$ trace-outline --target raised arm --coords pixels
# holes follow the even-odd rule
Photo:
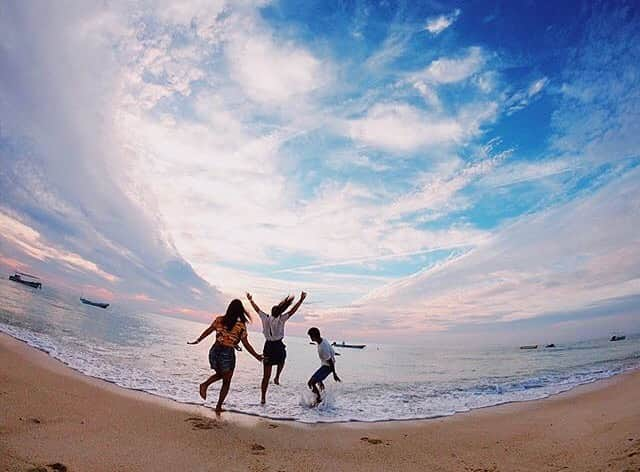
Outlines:
[[[302,291],[301,294],[299,301],[286,313],[283,315],[288,318],[294,315],[296,311],[297,311],[304,301],[307,295],[306,292]]]
[[[215,320],[209,327],[204,330],[197,340],[191,342],[187,342],[187,344],[197,344],[203,340],[205,338],[215,331],[215,330],[214,326],[215,322]]]
[[[251,294],[250,293],[246,293],[247,298],[250,302],[250,303],[259,316],[262,311],[259,306],[255,303]]]

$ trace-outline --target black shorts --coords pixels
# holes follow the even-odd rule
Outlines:
[[[236,362],[235,349],[232,347],[223,346],[214,344],[209,351],[209,360],[211,368],[217,372],[215,373],[222,374],[234,370]]]
[[[286,358],[286,347],[281,339],[276,341],[265,341],[263,350],[263,354],[264,358],[263,363],[270,366],[277,365],[284,363]]]

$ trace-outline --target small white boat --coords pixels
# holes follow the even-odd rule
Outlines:
[[[339,344],[335,342],[331,343],[333,347],[346,348],[358,349],[362,349],[366,347],[366,345],[362,344],[348,344],[343,341],[343,342]]]

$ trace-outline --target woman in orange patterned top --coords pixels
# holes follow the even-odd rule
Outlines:
[[[230,303],[224,316],[216,317],[212,324],[196,340],[187,344],[197,344],[213,332],[216,331],[216,340],[209,353],[210,366],[217,372],[200,385],[200,396],[206,400],[207,390],[211,384],[219,380],[223,380],[216,409],[217,413],[222,411],[222,405],[228,393],[235,366],[235,347],[241,342],[246,349],[261,363],[264,358],[255,351],[248,340],[246,324],[250,317],[240,300],[236,299]]]

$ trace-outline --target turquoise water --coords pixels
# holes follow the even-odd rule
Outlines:
[[[262,366],[246,352],[238,353],[237,369],[225,407],[230,410],[272,418],[291,419],[303,422],[372,421],[426,418],[437,417],[501,403],[541,398],[640,366],[640,336],[630,336],[623,342],[610,342],[606,338],[559,346],[555,349],[522,351],[516,347],[467,350],[460,348],[436,349],[419,346],[368,345],[364,350],[338,349],[337,369],[344,382],[336,384],[329,380],[326,402],[318,408],[308,408],[309,394],[305,384],[318,365],[316,348],[305,338],[286,337],[288,359],[281,386],[271,386],[267,406],[259,405]],[[110,381],[127,388],[140,390],[185,403],[203,403],[197,392],[197,385],[210,374],[207,355],[212,339],[192,347],[185,342],[196,338],[206,326],[200,323],[157,315],[132,313],[117,304],[105,310],[84,305],[74,296],[63,294],[46,287],[40,291],[0,279],[0,330],[46,352],[80,372]],[[251,332],[250,338],[256,349],[261,350],[263,338],[259,332]],[[215,385],[210,389],[208,405],[214,407],[219,386]]]

